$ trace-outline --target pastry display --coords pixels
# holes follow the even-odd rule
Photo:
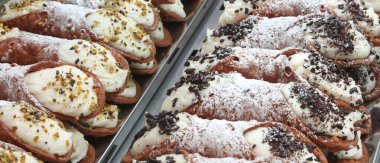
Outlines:
[[[0,141],[0,153],[2,157],[0,159],[1,162],[22,162],[23,159],[25,161],[23,162],[32,163],[41,163],[41,161],[36,158],[32,155],[23,149],[11,144]]]
[[[3,149],[1,144],[2,155],[0,162],[38,162],[42,161],[51,162],[93,163],[101,160],[106,148],[116,136],[119,130],[129,118],[131,113],[138,107],[137,103],[153,82],[157,82],[155,73],[165,67],[167,60],[188,29],[191,24],[185,21],[186,17],[197,10],[200,0],[193,3],[171,0],[148,1],[144,0],[10,0],[3,3],[0,10],[0,100],[7,100],[0,102],[0,125],[3,131],[0,135],[0,140],[14,144],[22,148]]]
[[[268,18],[262,17],[252,16],[237,24],[224,26],[218,29],[208,31],[207,38],[202,48],[203,53],[211,52],[217,47],[237,46],[258,48],[279,50],[287,48],[298,48],[317,51],[328,58],[336,60],[338,65],[345,67],[349,67],[361,65],[367,65],[371,63],[374,57],[370,55],[371,47],[365,36],[358,30],[350,22],[337,17],[322,15],[307,15],[309,16]]]
[[[38,1],[30,3],[23,3],[21,6],[5,7],[0,18],[0,21],[11,27],[17,27],[22,30],[35,33],[70,39],[90,39],[118,49],[126,58],[132,61],[143,62],[150,62],[155,56],[155,49],[154,42],[146,31],[132,19],[128,17],[126,17],[112,9],[92,9],[79,6],[51,1]]]
[[[138,160],[144,160],[165,154],[172,153],[179,149],[185,150],[194,153],[198,153],[206,157],[214,157],[218,158],[229,157],[241,158],[250,160],[256,157],[278,157],[293,161],[314,161],[327,162],[323,152],[307,138],[296,130],[282,124],[269,122],[261,123],[254,121],[241,122],[243,121],[231,122],[220,120],[207,120],[186,114],[174,114],[170,112],[163,112],[156,116],[147,115],[147,124],[137,135],[130,151],[131,158]],[[285,148],[293,145],[294,148]]]
[[[238,72],[244,76],[245,78],[262,80],[274,83],[305,82],[304,80],[318,88],[327,94],[332,96],[336,99],[341,100],[356,106],[363,103],[362,92],[359,86],[354,79],[350,77],[348,73],[336,65],[333,60],[327,58],[313,51],[306,51],[299,49],[269,50],[263,49],[232,47],[226,48],[218,48],[211,53],[203,54],[201,53],[189,59],[185,65],[184,76],[191,75],[201,72],[211,72],[215,71],[221,73]]]

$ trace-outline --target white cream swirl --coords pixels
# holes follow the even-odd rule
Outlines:
[[[102,112],[95,117],[87,120],[81,121],[81,123],[87,125],[91,128],[92,127],[111,128],[111,129],[117,127],[119,109],[117,105],[112,105],[106,104],[102,110]]]

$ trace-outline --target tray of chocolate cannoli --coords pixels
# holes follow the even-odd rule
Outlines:
[[[120,162],[283,162],[379,162],[379,142],[380,136],[379,127],[380,106],[378,102],[380,97],[379,48],[380,27],[379,22],[380,5],[377,1],[363,0],[342,0],[326,1],[304,0],[270,0],[264,1],[226,0],[214,2],[195,33],[200,33],[192,38],[176,63],[145,109],[146,114],[140,116],[138,120],[126,124],[133,126],[114,160]]]
[[[138,118],[165,77],[178,58],[209,7],[212,1],[206,0],[122,0],[2,0],[0,10],[0,129],[0,150],[2,154],[0,162],[77,162],[111,162],[121,143],[119,139],[127,136],[130,129],[126,123]]]

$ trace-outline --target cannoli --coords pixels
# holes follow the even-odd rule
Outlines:
[[[131,62],[130,65],[131,70],[133,74],[146,75],[154,74],[158,69],[158,64],[156,59],[155,59],[148,63],[143,63]]]
[[[95,161],[95,151],[94,147],[90,144],[84,139],[84,135],[72,126],[65,124],[65,128],[68,129],[66,130],[72,133],[72,145],[73,151],[70,158],[70,162],[75,163],[79,162],[80,163],[94,163]]]
[[[150,115],[147,116],[147,124],[136,136],[130,151],[131,158],[138,160],[144,160],[166,154],[174,153],[178,149],[186,150],[192,153],[198,153],[206,157],[213,157],[217,158],[230,157],[252,160],[256,157],[278,157],[289,160],[301,162],[306,160],[322,162],[327,162],[321,150],[306,137],[293,128],[277,123],[270,122],[264,123],[258,123],[255,121],[242,122],[244,121],[231,122],[222,120],[207,120],[186,114],[182,113],[177,115],[170,112],[161,112],[158,116],[154,117]],[[287,148],[291,146],[295,148]]]
[[[326,1],[304,0],[300,1],[278,0],[270,0],[265,2],[259,7],[253,11],[253,14],[263,16],[269,17],[290,16],[295,16],[311,14],[315,14],[326,13],[331,15],[335,15],[341,18],[348,20],[353,20],[361,30],[370,35],[370,36],[379,37],[380,35],[379,17],[371,7],[369,8],[366,7],[362,0],[334,0]]]
[[[25,162],[26,163],[41,163],[43,162],[39,160],[29,153],[23,149],[14,145],[0,141],[0,153],[1,157],[0,158],[0,162],[8,163],[7,162],[21,163]]]
[[[112,9],[101,9],[97,10],[69,4],[63,4],[58,2],[50,1],[45,2],[41,1],[37,1],[32,3],[24,3],[20,6],[9,7],[6,4],[0,17],[0,21],[11,27],[17,27],[23,30],[35,33],[70,39],[90,39],[93,41],[101,42],[117,49],[129,60],[137,62],[149,62],[155,57],[155,47],[153,41],[143,27],[130,18],[124,16]]]
[[[61,119],[68,120],[82,120],[92,118],[99,114],[104,106],[105,98],[105,94],[102,85],[94,75],[84,70],[81,70],[75,67],[53,62],[41,62],[33,65],[21,66],[6,64],[0,64],[0,100],[17,101],[25,101],[42,110],[55,115],[56,116]]]
[[[355,82],[348,74],[347,72],[340,68],[331,60],[313,51],[304,51],[299,49],[272,50],[249,48],[230,47],[228,48],[217,48],[213,53],[201,54],[190,58],[186,63],[183,75],[200,73],[200,71],[209,72],[215,71],[220,73],[239,72],[246,78],[251,79],[263,80],[274,83],[304,82],[305,80],[318,88],[335,99],[341,100],[355,106],[363,104],[362,93],[359,86]]]
[[[358,85],[360,85],[361,90],[363,93],[363,98],[366,102],[374,100],[380,97],[380,83],[377,81],[380,81],[380,71],[378,67],[372,66],[363,66],[359,68],[353,68],[347,69],[348,74],[355,80]]]
[[[131,160],[127,154],[127,156],[123,158],[122,163],[137,163],[158,162],[167,163],[171,162],[186,163],[184,162],[195,163],[205,163],[203,162],[212,163],[262,163],[266,162],[283,163],[291,163],[294,161],[291,161],[283,159],[276,157],[257,157],[253,160],[239,159],[231,157],[219,158],[211,158],[202,156],[198,153],[189,153],[185,151],[181,151],[180,153],[176,154],[168,154],[153,158],[149,158],[148,160],[141,161]]]
[[[173,40],[172,41],[172,37],[168,29],[164,27],[162,22],[160,19],[158,26],[154,31],[150,32],[150,34],[152,37],[156,46],[159,47],[166,47],[171,45]]]
[[[186,16],[187,16],[182,2],[180,1],[182,0],[174,0],[175,2],[170,4],[166,4],[162,3],[158,4],[158,8],[160,9],[160,14],[163,21],[168,22],[181,22],[185,21]]]
[[[359,66],[372,63],[374,57],[370,53],[370,44],[364,35],[353,26],[353,24],[340,18],[323,15],[307,15],[309,16],[292,17],[266,18],[262,18],[255,16],[251,16],[238,24],[224,26],[216,30],[208,31],[208,35],[202,49],[203,53],[211,52],[218,46],[224,47],[229,46],[251,47],[267,49],[271,49],[298,48],[311,50],[315,50],[322,54],[328,58],[334,59],[339,66],[348,67]]]
[[[280,122],[296,128],[305,134],[315,143],[322,148],[346,150],[357,143],[358,139],[355,131],[359,130],[364,134],[370,133],[371,129],[371,123],[370,116],[366,108],[361,106],[353,108],[347,103],[340,101],[331,99],[318,90],[304,83],[290,83],[286,84],[276,83],[270,83],[263,81],[243,78],[239,73],[219,74],[209,73],[211,74],[200,73],[183,78],[168,90],[166,98],[161,106],[161,110],[185,112],[198,115],[202,118],[211,119],[222,119],[234,121],[241,120],[251,120]]]
[[[380,1],[376,0],[362,0],[365,2],[365,6],[368,8],[373,8],[374,11],[379,14],[380,12]]]
[[[0,42],[0,58],[1,62],[14,63],[21,65],[25,65],[37,63],[43,61],[53,61],[76,65],[87,70],[96,75],[103,85],[105,92],[121,92],[125,88],[127,79],[129,74],[129,66],[125,58],[113,50],[109,50],[96,43],[90,42],[83,40],[69,40],[51,37],[20,31],[16,28],[10,29],[0,24],[3,38]]]
[[[1,129],[0,136],[0,140],[14,144],[28,151],[41,160],[51,162],[66,162],[71,158],[73,150],[72,148],[73,140],[72,141],[73,134],[65,129],[62,122],[32,106],[24,102],[16,102],[0,101],[0,125]]]
[[[122,0],[124,1],[116,0],[44,0],[47,1],[57,1],[66,4],[71,4],[85,7],[94,9],[111,8],[112,8],[118,11],[122,14],[134,20],[135,21],[139,24],[143,25],[146,30],[151,31],[155,30],[157,27],[159,18],[159,14],[158,13],[151,2],[143,0]],[[35,1],[37,0],[33,0],[31,1]]]
[[[103,107],[102,112],[95,117],[90,119],[80,121],[76,121],[72,122],[73,125],[85,135],[87,135],[97,137],[102,137],[115,134],[118,130],[118,120],[119,109],[116,105],[112,105],[106,104],[104,108]]]
[[[107,100],[115,104],[132,104],[137,102],[140,98],[142,94],[142,90],[140,85],[134,80],[133,79],[129,79],[127,82],[127,85],[125,89],[120,93],[111,93],[107,94]]]

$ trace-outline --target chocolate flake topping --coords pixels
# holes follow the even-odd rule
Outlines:
[[[362,93],[363,92],[371,91],[372,90],[367,90],[366,85],[366,84],[371,81],[367,81],[370,80],[372,81],[375,80],[375,76],[374,75],[369,68],[348,68],[347,71],[350,77],[354,79],[357,84],[360,85]],[[351,90],[354,91],[356,90]]]
[[[329,42],[328,43],[332,45],[337,47],[340,53],[347,55],[351,54],[354,50],[354,45],[352,40],[354,40],[354,36],[349,32],[348,31],[353,28],[354,28],[350,22],[342,19],[338,17],[331,17],[317,18],[312,17],[305,19],[304,22],[310,29],[310,33],[314,35],[312,39],[316,39],[319,37],[326,38],[330,38]]]
[[[147,126],[145,126],[136,134],[134,138],[134,142],[138,139],[142,137],[147,131],[149,131],[155,127],[158,126],[160,130],[159,131],[160,134],[165,134],[169,135],[173,132],[177,131],[179,128],[179,127],[176,123],[179,119],[177,116],[178,112],[173,112],[163,111],[156,116],[154,116],[148,113],[145,116],[147,124]]]
[[[299,141],[298,141],[283,128],[281,127],[277,128],[273,127],[269,127],[271,128],[268,128],[268,132],[263,141],[263,143],[268,143],[272,148],[270,149],[274,156],[277,156],[281,158],[286,158],[292,155],[296,152],[302,150],[306,148],[309,150],[311,149],[311,150],[315,148],[316,147],[312,148],[305,144]],[[313,151],[308,151],[311,152]]]
[[[251,31],[254,27],[254,25],[258,23],[257,18],[254,17],[243,20],[242,22],[241,22],[237,24],[227,24],[227,25],[220,28],[212,33],[212,36],[217,37],[227,36],[229,40],[230,40],[235,43],[238,41],[243,39],[247,34],[251,32]]]
[[[182,86],[185,84],[189,84],[191,85],[187,88],[190,92],[195,94],[198,100],[201,98],[200,95],[199,91],[203,90],[209,87],[210,86],[209,81],[215,80],[214,73],[210,73],[202,72],[202,71],[196,74],[189,74],[189,76],[185,78],[186,77],[182,77],[179,82],[175,83],[175,86],[171,88],[167,91],[167,95],[170,95],[172,91],[173,91]]]
[[[338,8],[344,11],[341,12],[343,13],[347,12],[351,14],[352,16],[352,20],[356,23],[360,21],[369,22],[373,22],[373,19],[369,18],[369,16],[367,15],[365,10],[368,9],[364,7],[362,8],[360,7],[364,5],[362,5],[353,0],[344,0],[344,4],[342,4],[338,5]]]

